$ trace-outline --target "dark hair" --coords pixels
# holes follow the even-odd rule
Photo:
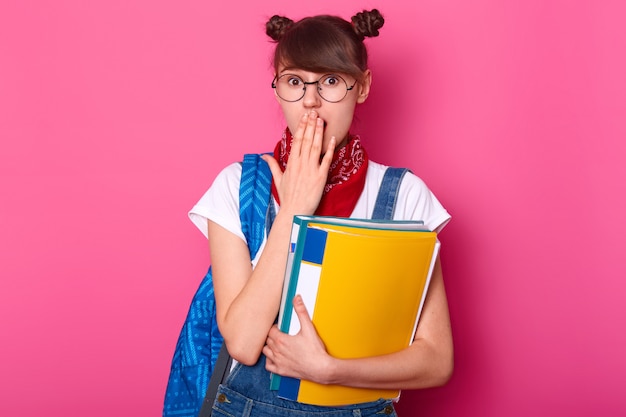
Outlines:
[[[338,72],[347,74],[359,79],[368,67],[368,57],[367,50],[363,41],[365,37],[375,37],[379,35],[379,29],[384,25],[384,18],[377,9],[357,13],[349,22],[337,16],[321,15],[305,18],[296,22],[288,18],[276,15],[269,19],[266,25],[266,34],[277,43],[275,50],[273,63],[276,73],[280,66],[299,68],[313,72]]]

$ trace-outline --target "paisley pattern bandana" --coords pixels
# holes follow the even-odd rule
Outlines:
[[[368,156],[361,144],[359,136],[355,135],[350,137],[346,145],[335,150],[329,171],[329,175],[322,196],[320,203],[314,214],[318,215],[345,217],[349,217],[357,203],[365,184],[368,162]],[[293,139],[288,127],[284,132],[282,138],[277,144],[274,151],[274,155],[284,173],[287,164]],[[273,181],[272,183],[272,193],[275,199],[280,203],[277,190]]]

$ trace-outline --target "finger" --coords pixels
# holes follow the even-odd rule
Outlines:
[[[271,358],[266,355],[266,360],[265,369],[269,372],[274,373],[278,373],[279,369],[276,363]]]
[[[268,337],[267,340],[272,342],[283,333],[278,327],[277,325],[273,325],[268,333]]]
[[[306,126],[302,140],[302,146],[300,154],[304,157],[310,157],[312,152],[312,147],[314,140],[318,124],[318,115],[316,111],[310,111],[307,121]]]
[[[302,143],[302,139],[305,133],[305,132],[309,118],[309,112],[304,113],[299,122],[296,132],[293,132],[293,138],[291,150],[290,157],[294,156],[298,157],[300,155]]]
[[[323,156],[321,164],[321,168],[326,171],[328,171],[332,162],[333,157],[336,145],[336,137],[332,136],[328,144],[325,152]]]
[[[278,187],[278,185],[283,174],[281,169],[276,159],[272,156],[268,154],[262,154],[261,159],[265,161],[268,165],[272,174],[273,179],[274,177],[274,181]]]
[[[314,331],[314,327],[305,305],[301,296],[297,294],[293,301],[293,307],[297,315],[298,319],[300,323],[301,332],[304,331],[306,332],[312,330]]]
[[[319,163],[320,157],[322,153],[322,149],[324,130],[324,122],[319,116],[316,120],[316,123],[314,135],[310,151],[310,157],[314,158],[315,162]]]
[[[272,372],[276,371],[276,364],[274,360],[274,354],[272,350],[266,346],[265,346],[262,351],[266,359],[266,370]]]
[[[262,350],[262,352],[266,357],[268,362],[272,361],[273,356],[273,352],[271,348],[269,346],[265,345]]]

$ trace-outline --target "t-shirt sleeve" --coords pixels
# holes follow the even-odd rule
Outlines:
[[[208,220],[212,221],[238,236],[245,241],[242,231],[239,213],[239,188],[241,176],[241,164],[237,163],[233,163],[225,168],[219,173],[210,187],[188,213],[190,219],[208,239]]]
[[[425,225],[432,231],[440,232],[451,219],[450,215],[423,181],[413,173],[407,172],[401,183],[394,219],[404,219],[423,220]]]

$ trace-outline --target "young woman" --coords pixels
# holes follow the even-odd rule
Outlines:
[[[274,15],[267,23],[266,32],[276,43],[272,87],[285,118],[287,126],[273,156],[263,156],[273,175],[272,193],[276,210],[275,220],[260,251],[252,263],[239,218],[238,196],[241,165],[236,163],[225,168],[190,213],[192,219],[209,238],[219,327],[231,355],[238,363],[219,393],[213,415],[279,416],[284,415],[312,416],[394,415],[395,411],[388,400],[337,407],[318,407],[280,399],[269,388],[270,372],[320,383],[382,389],[417,389],[445,384],[453,369],[453,349],[448,310],[441,268],[437,261],[414,341],[410,347],[391,355],[349,360],[334,358],[327,353],[299,297],[294,300],[296,313],[301,323],[301,332],[293,337],[280,332],[275,325],[280,302],[293,215],[314,214],[364,218],[371,217],[375,199],[386,167],[369,160],[359,138],[350,132],[356,106],[367,100],[372,84],[372,74],[368,67],[364,37],[376,37],[385,20],[377,10],[359,12],[350,22],[335,16],[315,16],[296,21]],[[423,220],[430,229],[440,231],[451,217],[420,179],[409,172],[401,182],[394,218]]]

